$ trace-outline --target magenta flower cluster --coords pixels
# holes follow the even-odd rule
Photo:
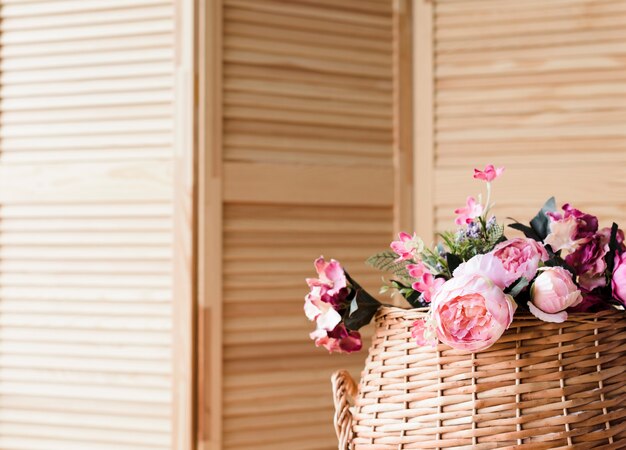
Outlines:
[[[348,330],[343,322],[343,314],[346,309],[350,290],[344,270],[338,261],[332,259],[328,262],[321,256],[314,264],[319,278],[310,278],[306,280],[310,290],[305,299],[305,313],[308,319],[316,322],[316,329],[309,335],[315,342],[316,346],[322,346],[330,352],[348,353],[360,350],[362,346],[360,332]]]

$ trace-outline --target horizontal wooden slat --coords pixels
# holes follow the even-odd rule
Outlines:
[[[61,201],[65,203],[109,201],[116,200],[123,202],[142,201],[150,202],[168,200],[172,195],[168,185],[171,175],[169,164],[144,162],[131,164],[120,163],[98,164],[68,164],[61,167],[57,166],[35,165],[0,167],[0,203],[52,203]]]
[[[347,173],[343,168],[318,166],[299,167],[294,165],[228,163],[224,167],[226,183],[224,187],[224,197],[226,201],[238,203],[296,203],[300,204],[365,205],[379,206],[392,204],[392,188],[388,181],[392,176],[392,169],[354,168]],[[333,184],[324,184],[323,179],[333,180]],[[366,198],[359,194],[364,191],[370,192]],[[292,193],[299,192],[296,199]]]

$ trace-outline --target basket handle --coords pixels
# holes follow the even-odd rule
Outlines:
[[[352,433],[352,413],[350,409],[357,391],[357,386],[355,382],[347,371],[342,370],[333,374],[331,378],[333,393],[333,397],[335,409],[334,420],[334,426],[339,443],[338,450],[348,450]]]

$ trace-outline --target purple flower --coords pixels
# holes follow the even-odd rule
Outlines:
[[[572,207],[568,204],[562,206],[563,214],[556,212],[548,212],[547,214],[550,218],[550,233],[544,241],[546,245],[550,245],[553,251],[563,250],[564,256],[574,252],[594,236],[598,229],[598,221],[597,217],[584,213]]]
[[[600,294],[586,292],[582,291],[582,302],[572,307],[568,308],[568,311],[573,312],[596,312],[604,308],[604,299]]]
[[[565,204],[562,208],[564,212],[563,214],[556,212],[547,212],[548,216],[554,221],[559,221],[566,220],[572,217],[576,220],[576,230],[573,239],[576,240],[583,238],[588,238],[594,235],[598,230],[598,221],[597,217],[580,211],[580,210],[574,208],[569,204]]]
[[[359,332],[347,330],[343,323],[339,323],[332,331],[319,330],[319,329],[311,333],[311,338],[315,340],[316,347],[322,346],[327,349],[330,353],[350,353],[359,351],[362,347],[362,340]]]
[[[579,277],[579,284],[584,290],[589,291],[606,285],[605,273],[607,266],[604,258],[609,250],[609,241],[605,234],[601,233],[597,233],[590,238],[587,242],[581,245],[572,253],[566,256],[565,261],[574,268]]]

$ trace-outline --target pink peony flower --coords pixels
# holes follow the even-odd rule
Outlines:
[[[431,318],[427,319],[423,319],[417,320],[412,324],[412,328],[411,335],[415,339],[417,344],[421,346],[429,345],[433,347],[437,346],[437,337],[434,324]]]
[[[615,260],[615,264],[612,277],[612,288],[613,298],[619,301],[626,306],[626,253],[622,253],[621,255],[616,253]]]
[[[514,280],[511,281],[511,276],[505,268],[501,260],[492,253],[480,254],[473,257],[469,260],[459,265],[455,270],[453,274],[454,278],[470,275],[480,275],[488,278],[499,288],[504,289],[510,285]]]
[[[589,291],[606,285],[605,273],[607,266],[605,260],[605,256],[609,250],[609,236],[599,233],[597,233],[574,251],[565,257],[565,261],[574,268],[579,277],[578,281],[582,288]]]
[[[491,182],[501,176],[505,169],[504,167],[496,168],[491,164],[486,166],[484,170],[474,169],[474,178],[482,180],[487,182]]]
[[[572,279],[572,275],[566,270],[560,267],[551,267],[542,270],[535,280],[530,291],[531,299],[528,304],[530,312],[536,317],[544,321],[559,323],[565,321],[568,316],[566,309],[571,307],[575,307],[581,303],[583,299],[581,292],[577,287]]]
[[[390,245],[391,249],[400,256],[396,261],[409,260],[413,260],[417,259],[419,254],[424,250],[424,243],[414,232],[413,237],[407,233],[402,232],[398,234],[399,239],[397,241],[393,241]]]
[[[348,331],[345,326],[342,322],[330,331],[323,329],[317,329],[309,335],[315,340],[316,347],[324,346],[330,353],[350,353],[359,351],[362,347],[362,340],[359,332],[355,331]]]
[[[477,274],[456,277],[456,275],[442,286],[432,300],[433,317],[435,321],[437,335],[440,340],[454,348],[471,352],[482,351],[494,344],[511,324],[515,310],[517,306],[512,297],[506,294],[487,277]]]
[[[547,252],[543,246],[535,240],[526,238],[515,238],[503,242],[497,245],[491,253],[501,261],[508,275],[506,279],[506,285],[510,285],[519,278],[524,277],[529,281],[533,279],[536,274],[541,261],[546,261],[549,257]]]
[[[422,278],[412,284],[412,288],[417,291],[422,293],[422,297],[424,301],[430,303],[433,297],[444,283],[446,281],[442,278],[436,278],[429,272],[422,274]]]
[[[460,226],[462,226],[472,222],[476,218],[480,216],[483,212],[483,206],[479,203],[476,202],[475,198],[470,196],[466,201],[466,207],[457,209],[454,212],[457,216],[455,223]]]

